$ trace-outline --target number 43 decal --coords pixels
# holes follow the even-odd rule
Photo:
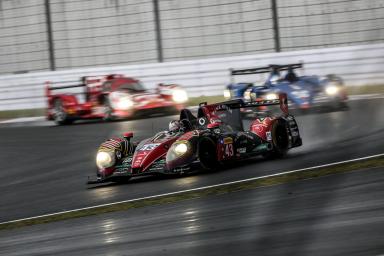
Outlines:
[[[224,150],[226,158],[227,157],[232,157],[234,154],[233,145],[232,143],[230,144],[225,144],[225,150]]]

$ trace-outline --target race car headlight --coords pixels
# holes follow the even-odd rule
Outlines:
[[[189,142],[184,140],[182,141],[176,141],[167,152],[166,161],[172,161],[176,159],[185,155],[186,155],[187,152],[189,152],[191,147]]]
[[[338,93],[339,89],[337,86],[333,85],[328,85],[325,89],[326,94],[330,95],[334,95]]]
[[[115,163],[115,156],[113,152],[111,151],[100,151],[97,153],[96,160],[96,164],[99,169],[102,169],[110,167],[114,165]]]
[[[131,99],[130,96],[123,92],[115,91],[116,92],[112,92],[109,97],[110,97],[111,106],[115,109],[123,110],[130,109],[132,106],[133,108],[134,103]]]
[[[223,93],[224,97],[224,98],[228,99],[231,98],[231,94],[230,90],[226,89],[225,89]]]
[[[278,99],[278,95],[275,93],[268,93],[266,96],[266,100],[274,100]]]
[[[244,92],[244,99],[247,100],[251,100],[251,92],[252,91],[248,90]]]
[[[128,98],[120,98],[116,104],[116,108],[122,110],[128,109],[134,106],[133,101]]]
[[[172,93],[172,97],[173,101],[175,101],[177,103],[184,103],[188,100],[188,96],[186,91],[181,89],[174,89]]]
[[[187,152],[188,148],[187,144],[185,143],[179,143],[181,144],[177,144],[174,149],[174,152],[178,155],[180,156],[181,155],[185,154]]]

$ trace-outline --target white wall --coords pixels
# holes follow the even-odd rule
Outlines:
[[[38,0],[20,1],[22,0],[2,0],[0,3],[0,73],[8,73],[24,71],[36,71],[49,70],[48,49],[45,14],[44,1]]]
[[[218,1],[207,1],[191,0],[187,1],[171,0],[167,1],[159,1],[160,15],[160,21],[162,30],[163,48],[164,57],[166,61],[170,61],[186,59],[200,59],[205,57],[255,54],[261,52],[274,52],[274,46],[272,24],[271,0],[261,0],[257,1],[243,0],[234,1],[230,0]]]
[[[50,0],[55,60],[57,69],[62,70],[76,68],[153,63],[158,61],[153,0]],[[271,0],[158,0],[159,5],[164,61],[196,60],[205,58],[235,56],[274,52],[275,48],[271,4]],[[384,11],[383,0],[277,0],[282,52],[286,51],[379,43],[384,43]],[[0,74],[7,74],[24,71],[31,72],[49,70],[49,62],[47,29],[44,0],[0,0]]]
[[[155,34],[153,8],[152,0],[140,1],[142,0],[122,0],[74,1],[52,0],[51,4],[53,37],[55,46],[56,65],[57,69],[66,69],[76,67],[117,65],[122,63],[127,64],[152,63],[157,61],[157,47],[155,38]]]
[[[116,73],[136,77],[143,81],[147,88],[154,88],[158,82],[176,83],[185,87],[191,96],[212,95],[221,95],[225,85],[230,83],[229,68],[238,68],[257,67],[272,64],[283,64],[304,62],[304,69],[298,73],[309,75],[324,75],[332,73],[343,77],[348,86],[378,84],[383,84],[384,78],[384,44],[376,44],[374,45],[356,46],[275,53],[218,58],[150,64],[94,68],[78,69],[63,71],[36,73],[4,76],[0,77],[0,110],[36,108],[45,108],[44,87],[44,82],[49,80],[58,85],[65,85],[77,83],[80,77],[86,75],[95,75]],[[241,79],[255,79],[251,77]]]
[[[383,42],[384,36],[384,20],[383,1],[356,0],[352,1],[337,0],[333,1],[325,0],[302,0],[288,1],[280,0],[278,3],[278,11],[279,15],[281,44],[283,51],[320,48],[332,46],[342,46],[360,44]]]

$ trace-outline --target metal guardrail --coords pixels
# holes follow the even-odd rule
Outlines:
[[[78,82],[81,76],[90,75],[97,75],[115,73],[135,77],[141,80],[149,90],[156,87],[157,83],[174,83],[182,85],[188,92],[190,96],[213,95],[220,95],[225,87],[230,81],[229,68],[245,68],[263,66],[271,64],[283,64],[303,62],[304,68],[299,70],[299,74],[314,75],[338,74],[343,78],[348,86],[382,84],[384,80],[384,44],[376,44],[372,45],[332,48],[263,54],[185,61],[110,67],[76,69],[63,71],[34,73],[0,76],[0,110],[44,108],[46,104],[44,94],[44,83],[49,80],[55,85],[66,85]],[[81,91],[74,89],[68,91],[76,93]],[[247,81],[252,81],[253,77],[249,76]]]

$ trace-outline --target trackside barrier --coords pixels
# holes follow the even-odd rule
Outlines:
[[[122,74],[140,79],[148,89],[154,89],[158,83],[174,83],[182,85],[192,97],[206,95],[222,95],[223,87],[230,82],[229,69],[233,68],[237,69],[243,68],[263,66],[271,64],[283,64],[303,62],[305,67],[298,72],[303,75],[317,75],[336,74],[342,76],[348,86],[383,84],[384,78],[384,44],[373,44],[371,45],[355,46],[321,49],[262,54],[183,61],[134,65],[76,69],[61,71],[32,73],[13,75],[5,75],[0,77],[0,111],[8,110],[42,108],[46,106],[44,94],[44,85],[46,81],[52,81],[52,86],[59,85],[68,85],[79,82],[79,77],[87,75],[114,74]],[[256,78],[249,76],[241,79],[245,82],[254,82]]]

